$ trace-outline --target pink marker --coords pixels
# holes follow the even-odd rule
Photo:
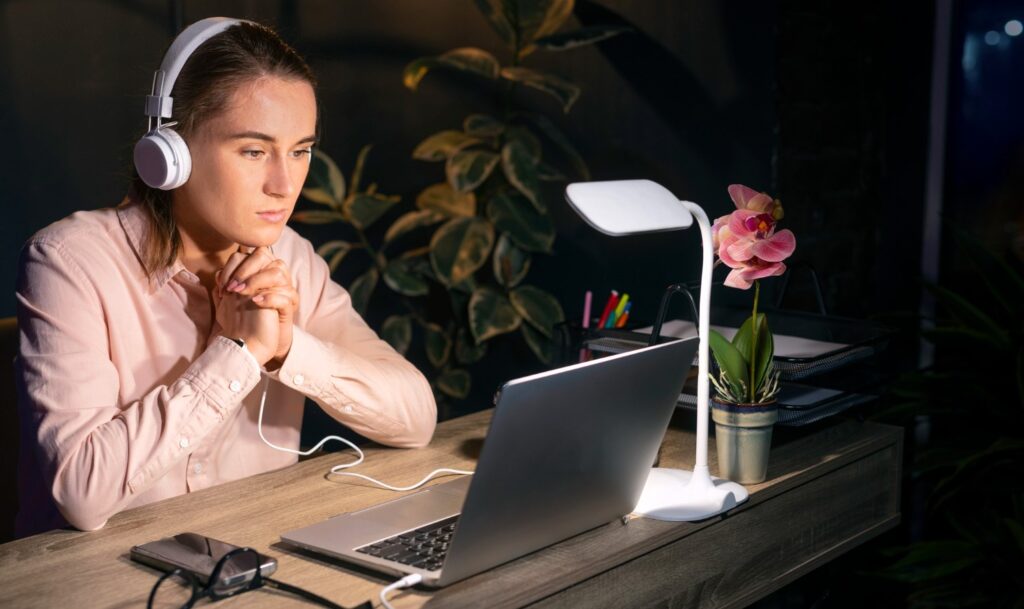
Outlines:
[[[590,319],[591,315],[592,301],[593,296],[591,291],[587,290],[585,294],[584,310],[583,313],[582,328],[586,329],[589,328]],[[580,348],[579,361],[586,361],[588,358],[588,350],[585,348]]]

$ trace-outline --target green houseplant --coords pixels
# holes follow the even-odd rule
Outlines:
[[[1024,479],[1020,474],[1024,469],[1024,332],[1020,304],[1024,299],[1024,276],[1009,258],[1000,256],[969,233],[947,226],[956,248],[965,261],[964,267],[946,275],[941,284],[925,286],[934,295],[939,316],[927,324],[922,336],[936,348],[934,365],[902,376],[892,389],[893,404],[872,418],[916,429],[927,423],[928,439],[915,441],[907,484],[914,486],[908,496],[926,496],[918,534],[906,545],[889,548],[884,554],[888,564],[880,568],[874,559],[869,572],[905,586],[907,608],[920,609],[943,607],[1016,608],[1024,606]]]
[[[413,205],[401,203],[399,198],[378,193],[374,184],[360,190],[367,147],[358,156],[348,190],[335,162],[323,152],[316,152],[304,197],[327,208],[296,212],[295,221],[347,224],[347,237],[327,242],[318,248],[334,269],[348,259],[366,268],[350,287],[357,310],[363,312],[379,290],[380,279],[406,311],[386,318],[380,329],[382,337],[404,354],[420,334],[431,369],[425,371],[440,402],[467,397],[472,381],[469,366],[486,357],[489,340],[516,332],[541,362],[554,363],[559,345],[556,327],[565,319],[561,305],[548,291],[527,281],[534,257],[552,254],[556,234],[542,183],[564,181],[564,174],[548,161],[551,150],[585,180],[590,176],[583,158],[549,116],[524,109],[519,103],[523,88],[551,95],[560,113],[568,113],[580,95],[580,87],[560,76],[524,65],[535,51],[563,51],[598,42],[622,31],[622,27],[592,27],[559,32],[573,11],[574,0],[478,0],[477,5],[508,51],[505,63],[483,49],[463,47],[410,62],[402,73],[405,86],[414,92],[430,71],[447,70],[473,75],[482,87],[496,89],[499,99],[497,113],[471,112],[459,126],[430,134],[413,149],[413,159],[444,165],[442,180],[419,191]],[[368,229],[379,221],[392,222],[377,243]],[[425,305],[425,300],[438,299],[439,292],[446,297],[447,311]]]
[[[744,321],[730,341],[717,331],[710,330],[709,345],[719,371],[717,377],[710,375],[715,394],[712,403],[712,417],[715,422],[720,476],[739,483],[756,483],[765,480],[772,428],[777,419],[778,374],[773,368],[774,342],[764,313],[758,313],[760,279],[783,274],[786,268],[784,261],[795,251],[795,237],[790,230],[777,230],[777,223],[784,215],[779,201],[742,185],[734,184],[727,189],[737,209],[730,214],[717,219],[712,227],[713,244],[719,261],[731,269],[725,281],[726,286],[745,290],[754,287],[752,315]]]

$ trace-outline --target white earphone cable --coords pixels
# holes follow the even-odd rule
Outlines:
[[[416,489],[435,477],[441,475],[472,475],[472,471],[443,468],[432,471],[420,481],[412,485],[401,487],[393,486],[365,475],[339,471],[361,464],[365,458],[363,451],[356,445],[347,439],[334,435],[327,436],[309,450],[301,451],[285,447],[278,446],[267,440],[262,431],[262,423],[270,377],[265,374],[260,401],[258,416],[258,433],[263,442],[274,449],[302,456],[308,456],[316,452],[328,441],[335,440],[343,443],[354,450],[357,455],[357,459],[351,462],[336,465],[331,468],[330,474],[360,478],[392,491],[406,491]]]

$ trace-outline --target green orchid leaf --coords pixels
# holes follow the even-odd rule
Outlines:
[[[473,192],[459,193],[449,183],[439,183],[426,188],[417,197],[416,204],[420,209],[436,212],[448,217],[472,217],[476,215],[476,198]]]
[[[351,175],[351,191],[355,193],[359,192],[359,188],[366,160],[369,153],[372,148],[372,145],[364,145],[359,151],[355,165]]]
[[[455,356],[457,361],[463,365],[467,365],[475,363],[479,361],[487,354],[487,343],[476,344],[466,328],[462,327],[457,332],[455,344]]]
[[[505,131],[505,125],[492,116],[484,114],[473,114],[466,117],[463,123],[463,128],[466,133],[475,137],[496,137]]]
[[[740,383],[741,380],[746,379],[748,375],[747,362],[741,352],[721,334],[712,328],[709,332],[709,347],[720,369],[724,371],[729,381],[731,389],[735,395],[742,395],[746,393]]]
[[[328,265],[332,274],[336,270],[344,258],[353,248],[352,244],[348,242],[339,240],[333,240],[322,244],[317,250],[317,254],[328,260]]]
[[[400,196],[387,196],[379,194],[356,194],[345,201],[344,209],[352,224],[360,229],[367,229],[389,210],[393,206],[400,201]]]
[[[522,319],[507,298],[493,289],[484,287],[474,291],[469,300],[468,308],[470,328],[474,338],[478,344],[496,336],[516,330],[521,325]]]
[[[518,141],[511,141],[502,148],[501,158],[503,170],[508,181],[528,199],[539,212],[546,212],[546,208],[541,199],[535,159],[531,157],[525,145]]]
[[[446,285],[455,285],[469,277],[484,264],[491,251],[495,239],[494,228],[491,223],[481,218],[471,217],[469,218],[456,218],[449,221],[436,231],[430,243],[430,259],[435,273],[439,280]]]
[[[572,31],[555,33],[535,40],[534,44],[541,49],[551,51],[565,51],[596,43],[613,37],[619,34],[632,31],[632,28],[625,26],[588,26]]]
[[[530,324],[521,324],[520,331],[525,341],[531,350],[541,362],[547,365],[554,365],[557,359],[559,348],[558,344],[551,338],[534,329]]]
[[[503,233],[499,238],[492,257],[493,273],[495,278],[499,283],[507,288],[512,288],[524,279],[529,270],[531,262],[530,254],[515,246],[508,234]]]
[[[510,294],[510,301],[521,317],[547,338],[551,338],[554,334],[554,326],[564,321],[564,313],[558,301],[549,293],[533,286],[522,286],[512,290]]]
[[[376,268],[372,268],[353,281],[348,290],[351,298],[353,308],[361,315],[365,313],[367,306],[379,280],[379,273]]]
[[[493,152],[473,149],[475,150],[460,150],[448,158],[446,165],[446,175],[449,183],[457,192],[467,192],[475,189],[489,177],[500,159],[499,155]]]
[[[314,149],[305,185],[301,192],[303,196],[316,203],[336,207],[340,205],[345,198],[346,190],[344,177],[334,161],[325,153],[318,149]]]
[[[412,337],[412,320],[410,315],[391,315],[383,322],[381,330],[381,338],[394,348],[400,354],[405,355],[411,343]]]
[[[437,379],[437,386],[440,391],[447,395],[457,399],[463,399],[468,396],[471,385],[471,376],[466,370],[460,369],[450,369],[441,373]]]
[[[503,78],[544,92],[556,98],[561,105],[564,113],[568,113],[581,93],[580,87],[569,81],[553,74],[522,67],[504,67],[500,73]]]
[[[446,217],[442,214],[432,210],[409,211],[396,219],[388,229],[384,236],[384,243],[389,243],[403,235],[419,228],[430,226],[439,222]]]
[[[384,282],[394,291],[403,295],[412,297],[425,295],[429,293],[429,284],[420,275],[415,272],[415,264],[408,259],[391,260],[386,267],[383,274]]]
[[[591,179],[589,169],[581,155],[561,129],[545,115],[533,113],[523,115],[536,126],[541,134],[553,143],[565,156],[582,180],[587,181]]]
[[[337,211],[315,210],[306,210],[302,211],[294,212],[291,219],[296,222],[308,224],[325,224],[337,222],[346,222],[346,217]]]
[[[758,313],[759,328],[754,377],[752,385],[756,393],[760,388],[771,365],[774,351],[773,338],[768,326],[767,319],[765,313]],[[748,393],[751,387],[749,366],[751,352],[753,329],[752,317],[748,317],[741,326],[733,338],[732,343],[744,357],[748,367],[742,378],[748,385]]]
[[[555,229],[551,218],[546,214],[538,212],[528,200],[517,192],[504,192],[492,198],[487,207],[487,215],[497,229],[507,234],[516,245],[528,251],[550,253],[555,239]]]
[[[425,329],[425,348],[428,359],[435,368],[440,368],[445,364],[449,357],[451,350],[451,341],[440,326],[430,322]]]
[[[414,159],[428,161],[443,161],[459,150],[468,146],[481,143],[479,139],[457,130],[445,130],[429,136],[417,145],[412,155]]]

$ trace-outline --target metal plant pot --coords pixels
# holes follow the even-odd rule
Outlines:
[[[713,399],[711,403],[712,409],[712,418],[715,422],[719,477],[743,484],[758,483],[764,481],[766,477],[773,427],[778,418],[778,403],[758,404],[738,404],[722,402]]]

